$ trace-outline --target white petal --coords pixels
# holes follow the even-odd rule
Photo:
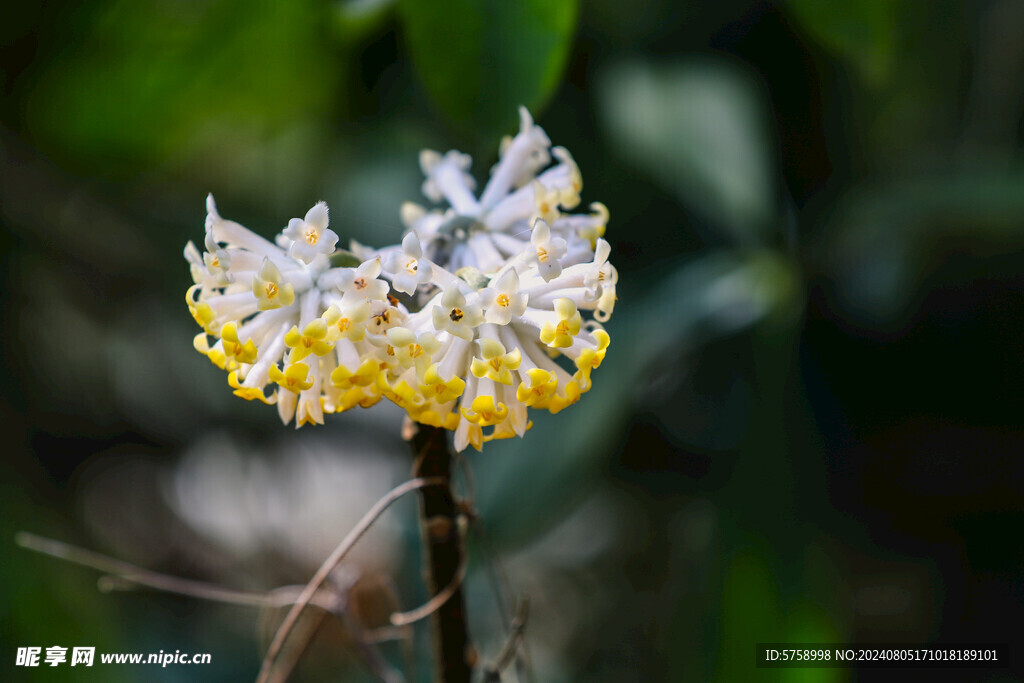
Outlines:
[[[311,208],[305,215],[305,222],[312,225],[321,231],[327,228],[329,222],[328,209],[326,202],[320,201]]]

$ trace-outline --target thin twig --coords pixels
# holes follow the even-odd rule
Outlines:
[[[494,663],[487,666],[484,673],[484,683],[495,683],[501,680],[501,673],[515,660],[522,641],[529,613],[529,599],[523,596],[519,602],[517,613],[510,626],[510,634]]]
[[[410,636],[410,632],[408,628],[404,627],[386,626],[373,629],[362,631],[362,640],[368,644],[377,644],[399,640],[407,640]]]
[[[57,540],[43,537],[27,532],[18,532],[15,536],[15,543],[24,548],[106,573],[97,582],[99,589],[104,592],[127,589],[142,586],[165,592],[221,603],[258,607],[282,607],[294,603],[301,593],[301,586],[285,586],[266,593],[240,590],[173,576],[142,568],[127,562]],[[316,596],[316,605],[330,612],[337,599],[332,592],[322,592]]]
[[[390,621],[396,627],[407,626],[428,617],[443,606],[460,588],[465,577],[468,563],[468,556],[464,551],[461,555],[459,565],[456,575],[448,585],[424,604],[412,610],[391,614]],[[460,542],[464,542],[465,534],[464,529],[460,534]]]
[[[352,647],[376,679],[384,683],[399,683],[405,680],[404,676],[390,665],[375,647],[364,638],[354,640]],[[360,626],[350,613],[342,617],[343,624],[357,634],[360,630]],[[285,678],[278,679],[283,683]]]
[[[304,589],[277,631],[266,653],[256,683],[268,683],[273,665],[289,634],[297,622],[299,617],[320,586],[356,543],[369,529],[381,514],[393,503],[409,492],[428,486],[443,484],[445,480],[441,477],[414,478],[396,487],[383,496],[366,514],[325,561]]]
[[[290,671],[298,664],[320,629],[327,614],[326,612],[317,612],[307,618],[301,626],[296,627],[297,635],[293,636],[292,641],[298,641],[298,646],[294,646],[284,653],[278,661],[279,665],[277,669],[281,674],[271,678],[270,683],[284,683]]]
[[[494,593],[501,621],[507,635],[511,634],[511,628],[517,622],[509,620],[508,613],[511,605],[515,602],[510,581],[502,563],[488,535],[484,529],[482,520],[478,517],[473,520],[474,524],[474,537],[479,539],[485,558],[489,582]],[[516,660],[517,670],[520,680],[533,681],[531,670],[528,645],[526,639],[521,639],[521,654]]]

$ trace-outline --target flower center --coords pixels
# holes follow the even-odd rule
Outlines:
[[[418,267],[418,263],[416,259],[412,259],[407,263],[405,267],[407,271],[411,274],[416,274]]]
[[[496,298],[496,302],[499,306],[506,307],[510,306],[510,299],[508,295],[504,293],[500,293]]]
[[[416,358],[423,354],[423,348],[418,344],[411,344],[409,347],[409,354],[411,358]]]
[[[453,308],[450,313],[450,319],[454,322],[459,322],[464,317],[464,313],[462,312],[460,308]]]
[[[489,364],[496,372],[500,372],[502,365],[502,358],[500,357],[490,359]]]
[[[364,278],[358,278],[353,283],[356,289],[364,289],[367,285],[367,284]]]
[[[266,294],[268,299],[272,299],[277,296],[279,290],[277,285],[272,282],[267,283],[265,288]]]
[[[351,325],[350,319],[346,318],[341,318],[337,321],[336,325],[339,331],[343,333],[348,330]]]
[[[542,247],[538,247],[536,251],[538,261],[542,263],[548,261],[548,253],[546,249]]]
[[[311,245],[317,244],[319,237],[318,231],[314,228],[309,228],[304,235],[307,242]]]

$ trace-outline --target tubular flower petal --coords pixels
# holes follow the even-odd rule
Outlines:
[[[406,202],[399,213],[407,229],[401,243],[376,250],[353,242],[349,248],[358,263],[336,254],[338,235],[329,229],[327,204],[319,202],[270,241],[221,216],[211,195],[208,199],[203,250],[190,242],[183,251],[193,284],[185,295],[189,312],[201,328],[192,345],[225,373],[236,396],[276,406],[283,423],[323,424],[325,414],[374,405],[383,397],[402,407],[413,420],[451,430],[458,450],[524,434],[531,428],[530,409],[559,413],[592,387],[592,374],[605,358],[611,339],[600,323],[610,318],[616,298],[617,273],[609,261],[610,247],[604,238],[609,213],[602,203],[590,204],[590,213],[565,214],[579,205],[583,182],[575,161],[565,148],[555,147],[525,109],[520,110],[520,132],[502,141],[499,160],[479,196],[470,171],[472,159],[458,152],[424,152],[420,158],[426,198],[443,206],[429,209]],[[572,364],[556,362],[561,354]]]
[[[236,362],[250,364],[254,362],[257,356],[257,349],[253,341],[250,339],[243,343],[239,339],[237,329],[237,323],[232,321],[224,324],[221,329],[221,335],[224,351],[226,355],[234,358]]]
[[[558,380],[554,374],[540,368],[532,368],[527,373],[529,385],[525,380],[518,385],[516,397],[518,401],[528,406],[542,408],[546,407],[557,388]]]
[[[326,340],[328,333],[328,327],[326,321],[322,318],[317,318],[306,325],[301,333],[295,325],[285,334],[285,343],[291,350],[290,358],[293,362],[301,360],[312,353],[318,356],[324,356],[333,349],[333,343]]]
[[[475,397],[469,409],[463,407],[461,410],[463,417],[473,423],[482,426],[490,426],[500,423],[508,414],[508,408],[504,403],[496,402],[493,396],[485,395]]]
[[[392,274],[392,286],[395,290],[409,294],[413,294],[418,286],[430,281],[432,271],[430,263],[424,259],[420,241],[414,232],[408,232],[402,242],[401,252],[392,252],[384,268]]]
[[[582,324],[582,318],[572,300],[567,298],[560,298],[555,301],[555,311],[558,317],[557,323],[546,322],[543,326],[540,333],[540,340],[551,348],[566,348],[572,346],[573,339],[580,331]]]
[[[507,325],[512,319],[522,316],[526,309],[528,301],[528,295],[519,290],[519,280],[518,275],[514,269],[509,269],[490,286],[480,291],[480,297],[486,310],[485,322],[502,325]]]
[[[320,254],[332,254],[339,238],[337,234],[328,228],[328,208],[325,202],[319,202],[306,213],[304,219],[292,218],[282,235],[290,242],[288,246],[288,256],[307,264],[311,262]]]
[[[257,297],[259,310],[268,310],[291,305],[294,301],[294,287],[289,283],[283,283],[281,273],[277,266],[269,258],[265,258],[259,270],[253,278],[252,285],[253,294]]]
[[[276,365],[271,367],[269,373],[270,379],[284,388],[295,393],[306,390],[312,387],[314,380],[309,376],[309,366],[301,362],[290,364],[283,373]]]
[[[512,371],[519,368],[521,361],[521,354],[518,348],[507,354],[505,348],[500,342],[493,339],[486,338],[478,341],[483,358],[473,358],[471,366],[471,373],[477,377],[486,377],[496,382],[507,385],[512,384]]]

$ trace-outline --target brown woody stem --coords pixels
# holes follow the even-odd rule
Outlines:
[[[466,612],[462,588],[458,581],[465,551],[459,529],[461,515],[452,490],[451,481],[451,469],[452,457],[447,444],[447,432],[442,428],[419,424],[410,441],[414,456],[413,477],[438,478],[444,482],[420,489],[420,515],[425,557],[425,577],[431,598],[454,584],[455,589],[448,598],[432,615],[432,621],[435,657],[435,680],[445,683],[469,683],[477,657],[468,635]]]

